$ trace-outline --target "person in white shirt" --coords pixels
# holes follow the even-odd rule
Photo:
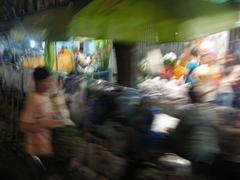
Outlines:
[[[200,62],[201,60],[201,65],[196,68],[193,73],[193,76],[195,80],[194,88],[198,98],[197,98],[199,102],[205,103],[206,102],[214,102],[215,98],[216,91],[217,87],[213,77],[216,72],[216,66],[214,65],[215,57],[213,52],[203,50],[205,51],[201,51]]]

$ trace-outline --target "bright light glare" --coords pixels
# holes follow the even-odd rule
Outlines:
[[[45,49],[45,42],[43,40],[42,44],[42,48]]]
[[[30,40],[30,47],[33,48],[36,46],[36,42],[34,40]]]
[[[168,130],[171,129],[175,129],[180,121],[179,119],[175,118],[165,114],[160,114],[162,113],[154,115],[154,119],[152,124],[151,126],[151,130],[154,132],[158,132],[167,133],[168,135]]]
[[[208,40],[204,41],[203,41],[200,46],[200,49],[205,50],[212,49],[213,45],[214,44],[210,41]]]

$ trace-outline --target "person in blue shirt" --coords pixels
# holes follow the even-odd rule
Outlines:
[[[186,82],[187,83],[191,85],[193,85],[194,81],[194,77],[192,75],[194,70],[198,67],[200,63],[199,62],[199,51],[197,49],[193,48],[190,53],[191,55],[191,59],[190,61],[186,66],[183,72],[184,76],[185,76]]]

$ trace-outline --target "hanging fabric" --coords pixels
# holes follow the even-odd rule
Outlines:
[[[53,41],[46,40],[45,43],[45,49],[44,60],[44,64],[51,72],[53,69],[54,65],[56,56],[55,51],[55,42]]]

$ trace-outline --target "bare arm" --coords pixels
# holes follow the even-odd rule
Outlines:
[[[40,122],[36,125],[40,128],[49,128],[50,129],[62,124],[62,122],[58,120],[50,119],[44,119],[40,120]]]
[[[217,90],[217,88],[214,88],[208,91],[203,93],[199,93],[198,97],[199,96],[201,98],[207,95],[208,94],[213,92]]]
[[[46,128],[49,129],[54,128],[62,124],[62,122],[57,120],[50,119],[46,120],[48,119],[41,119],[43,120],[39,120],[39,122],[32,123],[30,122],[22,122],[20,127],[21,129],[21,131],[26,132],[32,132],[37,131],[42,128]]]
[[[183,73],[184,77],[187,77],[188,76],[190,71],[188,70],[190,69],[184,68]]]

